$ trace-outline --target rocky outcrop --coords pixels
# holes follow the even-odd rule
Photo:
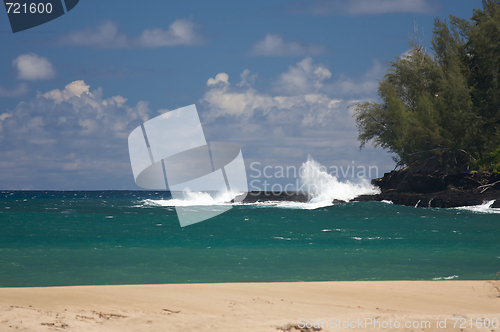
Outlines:
[[[307,194],[302,193],[298,192],[289,192],[285,193],[281,192],[260,192],[252,191],[247,194],[243,201],[245,203],[265,202],[270,201],[285,201],[304,202],[308,202],[310,198]],[[235,200],[238,201],[238,197],[236,197]]]
[[[494,200],[492,207],[500,209],[500,174],[482,173],[461,173],[449,174],[430,171],[421,167],[417,172],[414,168],[407,168],[387,173],[381,178],[372,180],[372,184],[380,188],[381,193],[376,195],[365,195],[359,196],[352,201],[380,201],[384,200],[391,201],[395,204],[419,207],[434,207],[445,208],[478,205]],[[278,201],[308,202],[310,198],[306,193],[295,193],[249,192],[242,202],[248,203]],[[332,204],[341,204],[345,201],[333,200]]]
[[[386,200],[391,201],[395,204],[422,207],[436,207],[445,208],[463,206],[479,205],[487,201],[495,200],[493,207],[500,207],[500,174],[482,173],[464,173],[448,174],[437,172],[432,173],[419,171],[416,172],[409,168],[404,169],[387,173],[381,178],[372,180],[372,184],[381,188],[381,194],[375,195],[365,195],[357,197],[355,201],[369,201],[373,200],[378,201]]]

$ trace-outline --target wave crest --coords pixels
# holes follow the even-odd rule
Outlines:
[[[336,177],[326,172],[326,168],[316,161],[309,155],[307,161],[302,165],[301,180],[301,185],[306,188],[311,200],[306,204],[319,205],[325,204],[323,206],[331,205],[334,200],[347,202],[358,196],[369,194],[371,195],[380,193],[380,189],[372,185],[367,178],[360,179],[358,183],[353,183],[349,181],[341,182]]]

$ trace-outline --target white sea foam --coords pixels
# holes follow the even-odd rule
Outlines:
[[[303,171],[301,175],[301,180],[302,184],[306,185],[314,200],[318,201],[324,199],[332,200],[333,199],[348,201],[358,196],[365,194],[379,194],[379,189],[370,184],[367,179],[363,179],[358,183],[352,183],[348,181],[344,182],[339,182],[337,178],[327,173],[325,168],[323,167],[309,156],[308,159],[303,165]]]
[[[376,194],[380,193],[379,189],[370,184],[367,179],[362,179],[357,183],[353,183],[349,181],[343,182],[338,181],[337,177],[331,175],[327,173],[326,168],[308,156],[307,161],[301,166],[300,179],[301,189],[310,196],[309,202],[301,202],[272,200],[264,202],[248,203],[230,203],[233,198],[241,193],[224,192],[214,197],[208,193],[200,192],[193,192],[188,190],[184,192],[184,199],[157,200],[149,199],[142,201],[142,206],[164,206],[168,207],[179,206],[201,206],[220,205],[237,204],[254,205],[264,207],[272,207],[296,209],[306,209],[311,210],[333,205],[334,200],[347,202],[358,196],[366,194]],[[280,195],[286,195],[285,192]]]
[[[272,237],[275,239],[285,240],[289,241],[294,240],[292,238],[278,237]]]
[[[281,201],[272,201],[253,203],[253,205],[266,206],[272,206],[281,208],[300,209],[312,210],[333,205],[333,200],[348,202],[358,196],[366,194],[377,194],[381,191],[369,183],[368,179],[361,179],[357,184],[349,181],[343,182],[338,181],[337,177],[333,176],[326,171],[326,167],[317,162],[309,155],[307,161],[302,165],[300,174],[300,182],[301,188],[311,199],[307,202]]]
[[[308,194],[311,198],[309,202],[305,203],[293,202],[279,202],[278,206],[283,207],[309,209],[315,209],[332,205],[334,200],[347,202],[358,196],[366,194],[376,194],[380,193],[379,189],[370,184],[367,179],[360,179],[360,183],[353,183],[349,181],[343,182],[338,181],[337,177],[327,173],[326,168],[317,162],[309,155],[307,160],[301,167],[302,171],[300,175],[301,184],[301,188],[306,190]]]
[[[489,201],[482,203],[484,204],[474,206],[470,206],[458,207],[454,209],[465,210],[466,210],[479,213],[494,213],[499,214],[500,212],[500,208],[492,208],[491,206],[494,204],[495,200],[491,200]]]
[[[168,207],[179,206],[183,207],[196,206],[231,205],[231,200],[241,194],[236,192],[228,191],[221,192],[214,196],[210,195],[209,193],[203,192],[193,192],[188,189],[183,192],[184,196],[184,199],[171,199],[167,200],[147,199],[142,201],[143,205],[148,206],[161,206]]]
[[[433,278],[433,280],[450,280],[456,278],[458,278],[458,275],[453,275],[451,276],[445,277],[441,277]]]

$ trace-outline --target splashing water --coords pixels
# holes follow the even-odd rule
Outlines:
[[[347,202],[358,196],[366,194],[376,194],[380,193],[380,190],[369,183],[368,179],[363,179],[358,183],[353,183],[349,181],[339,183],[338,178],[327,173],[326,168],[317,162],[309,155],[307,161],[302,165],[301,180],[302,188],[306,189],[311,198],[308,204],[323,206],[332,205],[332,201],[335,200],[343,201]]]
[[[480,205],[459,207],[458,207],[454,209],[462,210],[466,210],[478,213],[489,213],[500,214],[500,208],[493,208],[492,205],[494,204],[495,200],[489,200],[491,201],[487,201]]]
[[[237,204],[245,204],[271,207],[301,209],[315,209],[333,205],[333,201],[336,200],[347,202],[358,196],[366,194],[376,194],[380,193],[379,189],[370,184],[367,179],[363,179],[358,183],[353,183],[349,181],[339,183],[338,178],[327,173],[326,168],[317,162],[309,155],[307,161],[302,164],[300,175],[301,191],[309,195],[310,199],[308,203],[288,201],[274,201],[251,203],[234,203]],[[184,193],[184,199],[156,200],[147,200],[143,201],[143,205],[172,207],[175,206],[199,206],[222,205],[234,204],[230,201],[241,193],[224,191],[215,196],[210,195],[209,193],[186,190]]]
[[[184,196],[184,199],[156,200],[147,199],[143,201],[144,205],[173,207],[174,206],[201,206],[222,205],[226,205],[230,204],[231,200],[241,193],[238,193],[230,191],[224,191],[217,193],[217,195],[213,196],[208,193],[204,192],[194,192],[188,189],[183,192]]]
[[[275,206],[284,208],[315,209],[333,205],[333,201],[336,200],[347,202],[358,196],[366,194],[377,194],[381,191],[369,183],[368,179],[363,179],[358,183],[353,183],[349,181],[343,182],[339,182],[337,177],[333,176],[326,171],[326,168],[316,161],[309,155],[307,161],[302,165],[300,174],[301,186],[301,190],[309,195],[310,199],[308,203],[294,202],[274,202]]]

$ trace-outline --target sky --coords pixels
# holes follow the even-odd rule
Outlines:
[[[367,178],[381,177],[396,166],[387,150],[368,145],[360,151],[356,125],[349,105],[357,102],[378,101],[377,88],[387,69],[387,63],[408,51],[408,38],[417,35],[430,53],[434,18],[447,19],[449,14],[470,19],[473,9],[481,7],[481,0],[407,0],[169,1],[109,1],[81,0],[74,9],[55,20],[22,32],[12,33],[6,12],[0,16],[0,189],[74,190],[141,189],[134,183],[126,139],[131,131],[142,123],[163,113],[192,104],[196,105],[207,141],[233,142],[240,145],[249,179],[264,178],[264,167],[275,183],[292,182],[293,174],[279,174],[280,169],[299,168],[310,156],[341,180],[352,180],[347,167],[354,167],[356,179],[365,169]]]

